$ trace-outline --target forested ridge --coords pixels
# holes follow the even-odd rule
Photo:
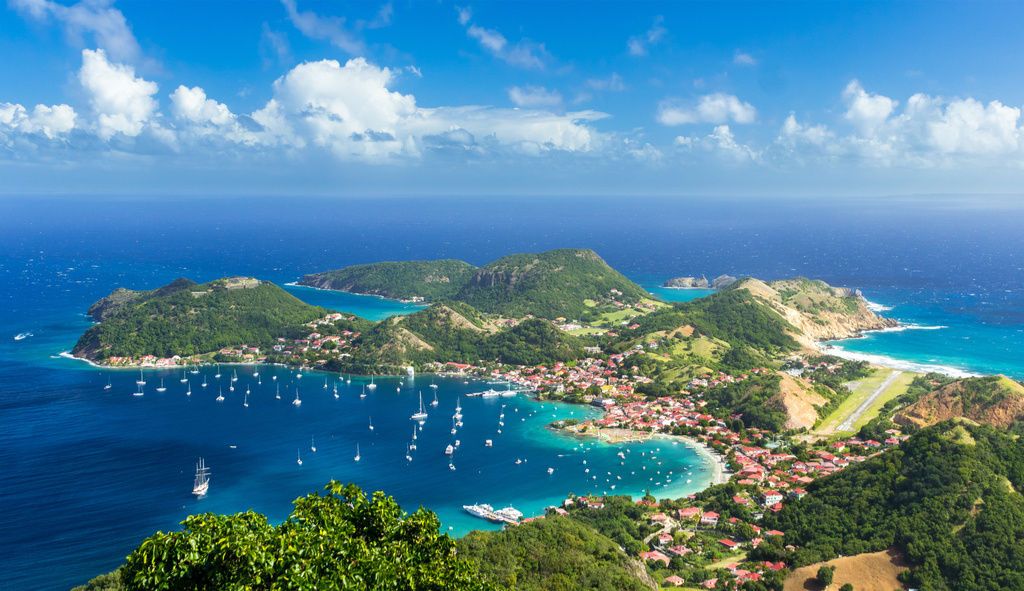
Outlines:
[[[424,298],[426,302],[435,302],[454,298],[477,270],[476,266],[454,259],[431,261],[382,262],[352,266],[341,269],[306,275],[299,281],[300,285],[364,294],[372,294],[395,299],[408,299],[416,296]]]

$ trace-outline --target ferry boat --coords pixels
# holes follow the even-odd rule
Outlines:
[[[203,458],[200,458],[197,468],[192,494],[199,496],[203,496],[207,493],[209,486],[209,469],[205,465]]]

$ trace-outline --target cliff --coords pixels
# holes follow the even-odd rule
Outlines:
[[[1018,421],[1024,420],[1024,386],[1004,376],[998,375],[979,378],[970,378],[956,381],[926,395],[916,402],[904,408],[893,417],[893,422],[903,425],[913,424],[923,427],[932,425],[953,418],[965,418],[978,423],[988,424],[998,428],[1006,428]]]
[[[679,277],[671,279],[665,282],[661,287],[668,288],[709,288],[709,281],[702,275],[700,279],[692,277]]]
[[[792,334],[808,352],[819,353],[820,349],[817,343],[823,341],[853,338],[865,331],[876,330],[898,326],[896,320],[880,317],[868,309],[863,299],[853,294],[858,293],[846,288],[834,288],[821,281],[798,278],[775,281],[768,283],[752,278],[743,278],[730,285],[728,289],[746,289],[760,301],[773,309],[796,329]]]

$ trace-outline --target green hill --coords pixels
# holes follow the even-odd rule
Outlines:
[[[112,356],[124,357],[190,355],[213,352],[222,348],[245,344],[256,347],[268,346],[278,337],[300,338],[310,331],[301,326],[329,313],[325,309],[308,305],[271,283],[252,280],[243,284],[239,278],[217,280],[201,285],[180,279],[169,286],[150,292],[131,292],[140,295],[126,298],[120,289],[91,307],[101,309],[102,322],[89,328],[79,340],[72,352],[75,356],[95,360],[102,360]],[[177,289],[167,289],[177,284]]]
[[[435,302],[454,298],[478,269],[474,266],[458,260],[447,259],[434,261],[380,262],[371,264],[351,266],[338,270],[306,275],[299,281],[299,285],[360,294],[370,294],[395,299],[409,299],[413,297],[423,297],[426,302]]]
[[[897,448],[808,485],[808,497],[788,504],[777,514],[767,516],[761,526],[785,531],[785,544],[795,546],[798,550],[785,552],[780,546],[762,545],[752,559],[784,558],[799,567],[842,555],[853,555],[899,547],[914,566],[906,582],[921,589],[963,591],[1006,589],[1024,589],[1024,498],[1016,491],[1024,489],[1024,443],[989,426],[947,421],[920,431]]]
[[[515,254],[504,257],[479,269],[458,260],[390,262],[356,266],[304,276],[298,284],[314,287],[403,299],[419,296],[430,302],[452,300],[467,303],[481,311],[519,317],[530,314],[549,319],[561,317],[576,319],[587,310],[586,300],[609,299],[612,288],[621,292],[620,301],[633,303],[650,296],[644,290],[610,267],[594,251],[587,249],[559,249],[536,254]]]
[[[957,380],[925,395],[915,402],[902,409],[892,418],[896,424],[926,426],[952,418],[963,417],[979,423],[984,423],[1000,428],[1006,428],[1024,419],[1024,386],[1004,376],[995,375]]]

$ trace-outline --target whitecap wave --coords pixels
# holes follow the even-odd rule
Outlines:
[[[980,377],[985,374],[971,372],[958,367],[910,361],[891,357],[884,355],[870,354],[843,350],[841,346],[833,345],[824,351],[828,354],[857,361],[866,361],[870,363],[918,373],[927,373],[934,372],[948,375],[955,378]]]
[[[870,311],[875,312],[879,312],[890,311],[894,308],[891,306],[887,306],[880,304],[872,302],[864,298],[863,300],[866,306]]]
[[[899,326],[869,331],[863,331],[866,333],[879,333],[900,332],[908,330],[936,330],[949,328],[950,327],[941,325],[937,326],[928,326],[912,324],[903,324]]]

